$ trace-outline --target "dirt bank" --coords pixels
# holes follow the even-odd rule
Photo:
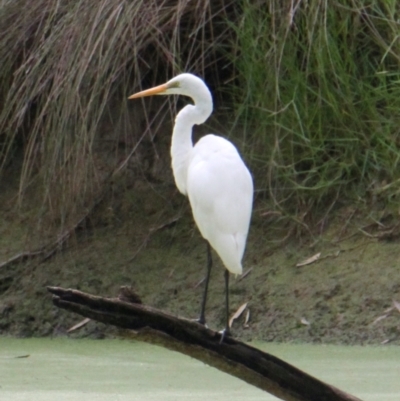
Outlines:
[[[393,305],[393,300],[400,301],[400,282],[399,273],[400,251],[399,240],[391,238],[384,240],[373,237],[380,232],[358,230],[365,222],[352,220],[344,227],[345,216],[356,215],[351,208],[342,209],[320,237],[306,235],[279,242],[285,236],[285,228],[265,214],[267,207],[261,200],[256,203],[244,265],[247,276],[231,280],[231,302],[232,312],[247,302],[250,318],[245,328],[244,321],[246,313],[233,324],[234,335],[246,340],[363,344],[400,343],[400,312]],[[137,181],[131,190],[109,194],[83,229],[78,231],[62,250],[43,262],[37,257],[0,267],[0,334],[16,336],[40,336],[65,335],[68,328],[80,321],[80,317],[55,309],[45,289],[47,285],[70,287],[102,295],[115,295],[120,285],[134,285],[146,303],[188,317],[197,317],[202,290],[201,282],[205,273],[205,245],[194,225],[186,199],[179,194],[171,183],[156,186],[144,181]],[[1,227],[1,262],[25,250],[31,250],[52,238],[40,235],[20,218],[4,209]],[[212,328],[223,328],[223,271],[218,259],[212,275],[207,311],[208,323]],[[115,334],[114,330],[92,322],[71,335],[101,337]],[[295,265],[319,253],[318,261],[300,267]]]

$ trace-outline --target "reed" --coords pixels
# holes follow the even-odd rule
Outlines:
[[[236,124],[234,129],[240,131],[259,179],[258,187],[268,193],[277,208],[288,213],[299,215],[319,209],[326,210],[337,201],[363,202],[389,183],[393,183],[385,195],[395,202],[399,191],[400,131],[399,117],[400,103],[400,74],[399,7],[395,1],[318,1],[313,2],[272,0],[261,7],[256,1],[244,0],[237,15],[238,23],[232,24],[236,37],[233,63],[237,74],[233,95],[236,100]]]
[[[57,224],[75,220],[97,194],[102,185],[104,178],[121,159],[146,136],[151,137],[150,129],[145,133],[139,131],[140,119],[151,122],[152,116],[126,117],[135,112],[128,108],[127,95],[143,86],[158,83],[185,69],[205,75],[216,68],[220,30],[212,24],[224,17],[224,2],[204,0],[194,1],[100,0],[94,3],[89,0],[38,0],[29,4],[24,0],[13,0],[0,3],[0,133],[0,164],[3,175],[12,162],[22,158],[22,165],[19,182],[19,204],[27,199],[32,202],[30,188],[39,196],[43,213],[57,219]],[[97,151],[102,146],[99,139],[108,129],[114,145],[109,145],[114,151],[114,162],[107,166],[99,162]],[[121,154],[121,147],[115,144],[128,143]]]

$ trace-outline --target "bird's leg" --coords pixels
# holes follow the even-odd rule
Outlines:
[[[224,273],[225,281],[225,299],[226,319],[226,324],[224,332],[225,337],[226,336],[230,335],[229,318],[229,272],[226,268]]]
[[[220,344],[222,344],[225,338],[232,335],[231,334],[229,324],[229,272],[226,268],[224,273],[225,283],[225,303],[226,321],[224,330],[220,331],[221,335]]]
[[[205,315],[205,310],[207,297],[208,289],[209,282],[212,265],[212,261],[211,248],[209,243],[207,240],[207,270],[203,296],[200,313],[199,322],[200,323],[204,325],[206,324]]]

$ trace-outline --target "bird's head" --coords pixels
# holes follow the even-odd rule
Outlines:
[[[155,95],[167,95],[176,94],[188,96],[194,98],[205,91],[209,93],[208,89],[202,80],[198,77],[192,74],[188,73],[183,73],[173,78],[164,84],[139,92],[132,95],[127,99],[135,99],[137,98]]]

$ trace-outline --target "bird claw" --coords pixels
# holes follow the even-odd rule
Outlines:
[[[220,342],[218,343],[222,344],[222,343],[226,337],[232,337],[231,332],[229,328],[226,328],[224,329],[219,332],[221,335]]]
[[[189,320],[200,324],[206,328],[208,328],[208,326],[205,320],[203,320],[199,318],[195,319],[191,319]]]

